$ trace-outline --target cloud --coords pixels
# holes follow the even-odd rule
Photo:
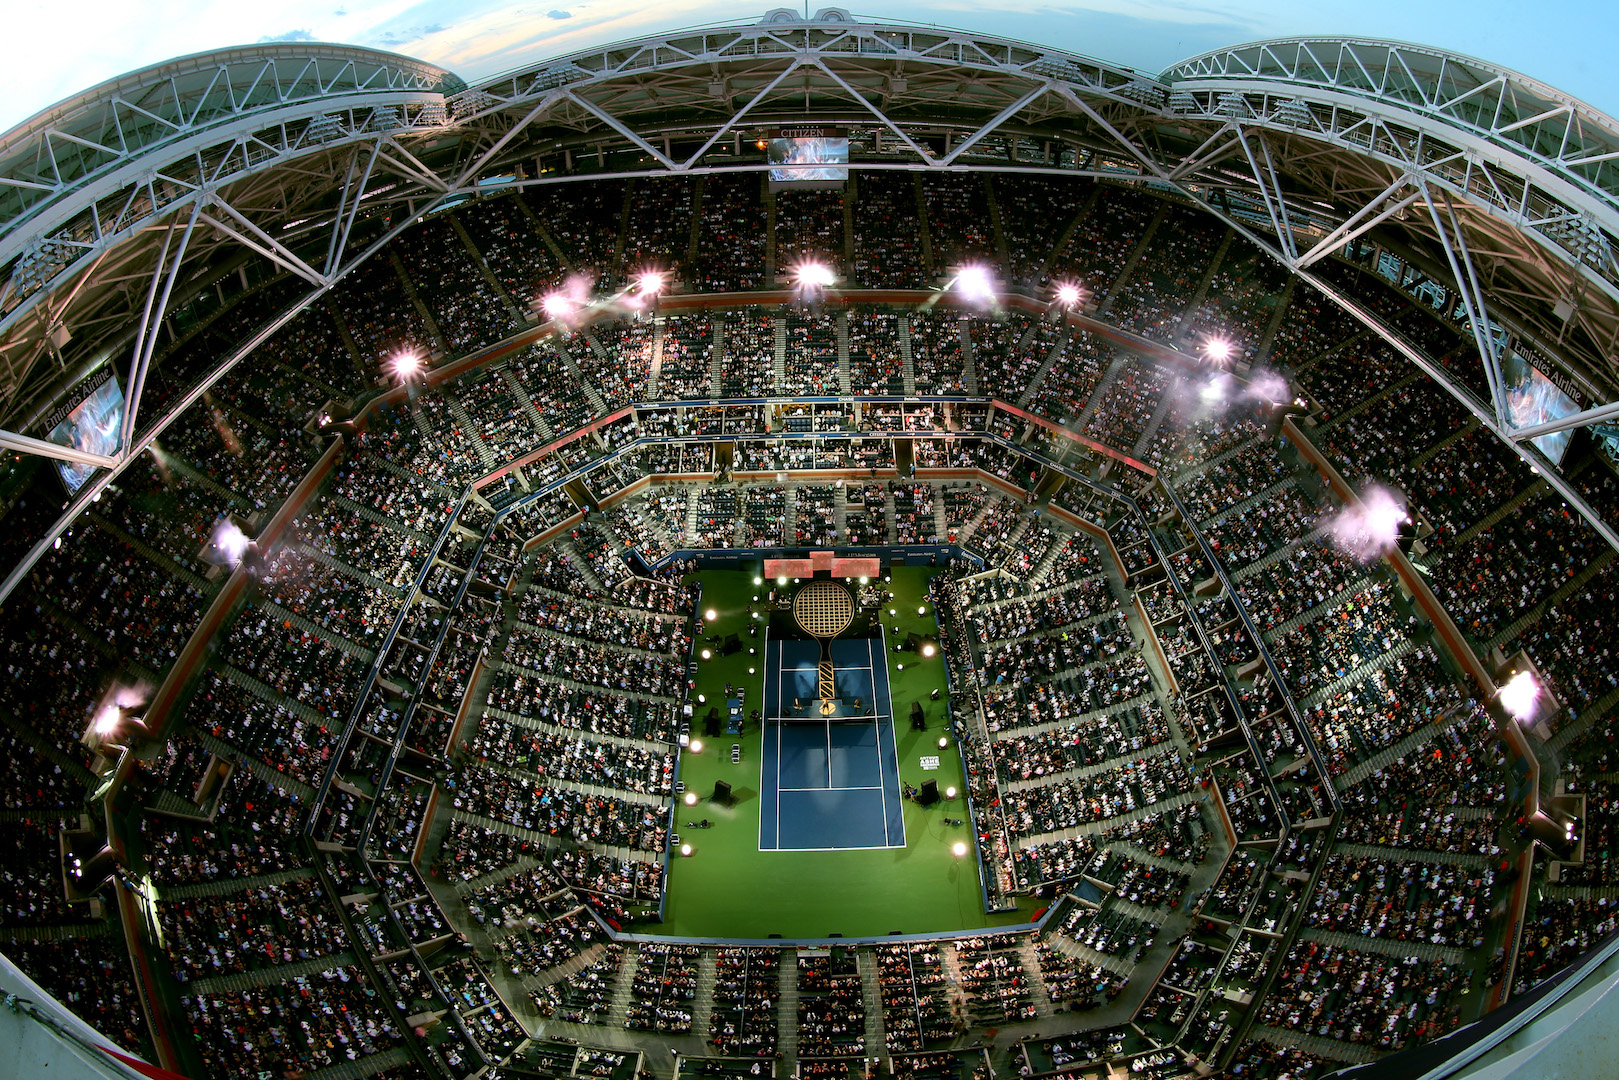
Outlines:
[[[560,9],[553,9],[547,13],[549,18],[555,20],[560,20],[572,18],[572,12]]]
[[[316,36],[310,31],[306,29],[298,29],[275,35],[268,35],[259,37],[257,41],[261,43],[274,42],[308,42],[317,40]]]
[[[376,36],[374,40],[380,43],[391,47],[395,47],[423,39],[427,36],[444,32],[446,27],[437,23],[419,27],[405,27],[395,30],[388,30]]]

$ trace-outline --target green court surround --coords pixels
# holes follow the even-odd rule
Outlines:
[[[634,932],[696,938],[823,938],[835,933],[848,938],[961,930],[1026,923],[1038,905],[1025,899],[1017,911],[988,915],[984,911],[972,825],[945,826],[943,818],[969,819],[963,797],[926,808],[905,802],[905,848],[849,851],[759,851],[761,732],[751,721],[742,736],[704,740],[700,753],[683,752],[680,778],[703,799],[694,807],[677,804],[676,831],[695,848],[692,857],[671,856],[664,921],[661,925],[636,924]],[[937,624],[926,594],[932,568],[896,567],[891,574],[897,617],[883,616],[889,639],[888,659],[901,780],[918,787],[927,779],[937,779],[940,789],[965,789],[961,760],[953,738],[942,752],[937,741],[945,734],[945,672],[942,652],[931,658],[891,651],[895,626],[937,641]],[[763,599],[770,585],[753,586],[753,571],[709,570],[692,575],[704,587],[699,612],[714,609],[719,617],[699,633],[719,635],[734,633],[758,649],[764,637],[748,638],[749,602],[756,591]],[[696,692],[723,706],[725,683],[746,687],[745,710],[758,708],[763,683],[762,654],[750,657],[746,647],[739,653],[698,663]],[[736,800],[730,809],[707,801],[717,779],[731,783]],[[912,731],[907,717],[912,700],[922,701],[928,717],[927,732]],[[940,756],[939,770],[923,772],[919,759],[926,754]],[[708,830],[688,829],[684,823],[705,818],[717,824]],[[950,850],[957,840],[968,843],[969,855],[958,859]],[[731,743],[741,743],[741,764],[730,764]],[[941,701],[927,700],[935,686],[941,690]],[[708,705],[694,706],[699,717]]]

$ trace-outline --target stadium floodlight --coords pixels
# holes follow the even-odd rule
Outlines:
[[[936,647],[931,643],[923,645],[921,652],[924,657],[930,657],[934,656],[936,652]]]
[[[1363,562],[1374,562],[1397,544],[1402,526],[1410,524],[1411,518],[1402,499],[1396,492],[1375,484],[1362,493],[1358,505],[1347,506],[1326,520],[1325,525],[1339,547]]]
[[[710,622],[717,620],[717,611],[712,608],[705,610],[705,619]]]
[[[686,806],[695,806],[698,801],[697,793],[688,791],[684,796],[683,800]]]
[[[788,583],[788,579],[784,576],[779,576],[777,579],[777,583],[778,587],[785,587]]]
[[[123,717],[123,709],[112,701],[108,701],[96,712],[92,726],[93,732],[104,739],[112,734]]]
[[[967,853],[967,846],[965,842],[958,841],[953,845],[952,850],[953,854],[958,858],[964,857]]]
[[[689,743],[689,750],[693,753],[699,753],[702,749],[702,741],[694,739]]]
[[[94,710],[84,738],[100,754],[103,746],[121,745],[129,735],[145,736],[147,732],[142,718],[138,713],[149,700],[152,688],[143,683],[129,685],[115,685],[108,690],[100,703]]]
[[[412,380],[421,373],[423,366],[420,356],[413,352],[406,352],[393,357],[390,363],[394,376],[402,382]]]
[[[708,649],[703,649],[700,655],[702,660],[707,661],[712,658],[712,652]]]
[[[954,280],[954,287],[967,300],[977,302],[989,302],[995,299],[996,291],[988,269],[980,265],[969,265],[961,268]]]
[[[1217,364],[1226,364],[1231,358],[1233,354],[1233,347],[1230,342],[1220,338],[1213,338],[1205,341],[1203,345],[1203,351],[1210,360]]]
[[[954,786],[948,786],[945,791],[945,795],[947,799],[955,799],[959,794],[958,789]]]
[[[1074,307],[1080,303],[1082,296],[1082,291],[1079,286],[1069,283],[1061,283],[1056,288],[1056,297],[1058,302],[1066,307]]]
[[[573,314],[578,305],[575,299],[564,293],[556,292],[545,295],[542,300],[541,306],[544,313],[549,319],[563,319]]]
[[[690,857],[693,853],[693,847],[690,843],[681,844],[680,852],[683,857]]]
[[[228,517],[222,517],[216,524],[211,543],[220,564],[232,570],[238,568],[249,551],[252,541],[235,522]]]
[[[947,749],[949,744],[948,737],[943,736],[942,735],[938,741],[938,745],[940,749]]]
[[[822,263],[809,261],[797,266],[794,271],[794,279],[797,286],[804,289],[815,290],[827,288],[835,283],[836,276],[832,268]]]
[[[926,609],[925,605],[919,605],[917,612],[918,616],[924,616],[926,613]]]
[[[1531,717],[1540,694],[1540,688],[1529,671],[1519,671],[1498,692],[1503,707],[1516,719],[1523,721]]]
[[[665,288],[666,278],[664,272],[654,269],[648,269],[640,272],[635,279],[636,288],[639,293],[645,296],[654,296],[660,293]]]
[[[759,576],[755,576],[753,580],[753,585],[758,586],[762,584],[762,578]],[[757,601],[757,596],[753,598]]]

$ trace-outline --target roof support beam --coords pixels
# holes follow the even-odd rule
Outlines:
[[[333,243],[330,247],[324,275],[327,280],[331,279],[346,250],[350,231],[356,219],[376,162],[381,152],[382,141],[379,137],[373,144],[366,165],[359,182],[345,208],[341,204],[339,213],[333,224]]]
[[[357,148],[350,156],[338,202],[334,215],[323,272],[329,275],[337,257],[337,240],[342,231],[342,222],[349,210],[351,193],[354,189],[355,172],[358,162],[359,152]],[[374,150],[370,161],[376,157]],[[353,202],[358,205],[357,195]],[[365,175],[369,176],[369,166]]]
[[[328,277],[310,266],[275,239],[224,201],[216,198],[212,204],[217,206],[240,227],[234,227],[204,212],[200,218],[221,232],[313,285],[327,284]]]
[[[1264,159],[1266,172],[1270,182],[1269,187],[1274,194],[1283,230],[1279,235],[1280,241],[1292,261],[1297,263],[1297,242],[1288,212],[1286,196],[1276,169],[1268,140],[1261,136],[1259,140]]]
[[[1437,201],[1426,184],[1421,184],[1422,189],[1442,248],[1466,310],[1470,327],[1484,367],[1498,429],[1503,430],[1509,426],[1507,422],[1506,395],[1493,328],[1488,319],[1483,295],[1457,219],[1452,208],[1447,204],[1443,216]]]
[[[1406,209],[1422,196],[1420,189],[1412,191],[1409,195],[1374,212],[1375,208],[1413,181],[1408,174],[1399,178],[1352,215],[1309,250],[1294,260],[1294,268],[1306,268],[1332,252],[1362,235],[1391,217]]]
[[[495,143],[466,166],[456,178],[452,186],[458,188],[463,187],[491,160],[531,123],[540,116],[549,111],[554,104],[565,96],[564,91],[554,90],[543,95],[539,102],[505,132]]]
[[[1051,87],[1049,82],[1035,87],[1010,104],[994,117],[970,135],[942,158],[939,164],[947,166],[953,163],[955,159],[1027,106],[1049,91]]]
[[[23,453],[47,457],[78,464],[82,464],[104,469],[113,469],[120,465],[119,459],[82,451],[47,440],[43,440],[5,430],[0,430],[0,447]]]
[[[880,109],[834,71],[820,57],[812,56],[809,61],[856,101],[870,112],[892,132],[926,164],[930,166],[937,166],[937,161],[925,149],[918,144]]]
[[[1169,174],[1171,178],[1179,180],[1197,169],[1205,168],[1229,156],[1241,143],[1240,136],[1235,126],[1227,124],[1218,128],[1199,146],[1184,158]],[[1215,152],[1213,148],[1224,139],[1229,140]]]
[[[705,153],[731,130],[743,117],[806,61],[796,59],[762,88],[739,110],[728,119],[704,142],[700,148],[685,161],[677,166],[680,171],[690,170],[702,157]]]
[[[1619,403],[1612,403],[1574,413],[1562,418],[1526,427],[1510,429],[1509,433],[1512,440],[1518,442],[1587,426],[1619,417]]]
[[[668,170],[675,171],[679,168],[674,161],[606,110],[569,90],[565,92],[566,98],[581,107],[657,160]]]
[[[1073,107],[1085,115],[1121,147],[1147,169],[1157,178],[1173,185],[1184,193],[1183,185],[1171,179],[1162,165],[1151,155],[1144,151],[1093,108],[1090,104],[1066,87],[1059,84],[1055,88],[1057,93]],[[1201,206],[1205,204],[1198,200]]]
[[[1236,134],[1279,243],[1287,257],[1286,264],[1293,267],[1297,262],[1297,254],[1285,212],[1284,195],[1277,183],[1273,165],[1261,132],[1257,136],[1265,153],[1266,169],[1262,169],[1244,132],[1238,125]]]
[[[172,260],[168,259],[169,246],[174,230],[171,224],[151,279],[140,326],[137,332],[131,367],[130,381],[118,445],[127,459],[148,367],[156,345],[158,328],[165,314],[170,296],[203,206],[202,199],[194,203]],[[161,295],[154,300],[159,280],[163,281]]]
[[[378,144],[385,143],[395,154],[383,154],[381,159],[400,174],[419,182],[428,189],[442,193],[450,190],[450,185],[419,160],[392,137],[384,136]]]

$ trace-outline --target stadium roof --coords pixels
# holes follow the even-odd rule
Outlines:
[[[277,44],[187,57],[116,79],[46,111],[0,140],[0,445],[118,468],[256,344],[423,213],[495,188],[575,182],[609,176],[674,176],[767,168],[751,140],[781,123],[841,125],[865,133],[851,156],[855,169],[1008,170],[1146,183],[1206,207],[1333,296],[1446,387],[1582,509],[1589,511],[1526,439],[1619,415],[1619,123],[1546,85],[1477,60],[1401,43],[1327,38],[1261,42],[1199,55],[1155,75],[1029,43],[961,31],[858,21],[836,8],[807,19],[781,8],[754,23],[649,36],[542,61],[469,87],[446,71],[398,55],[331,45]],[[300,277],[309,292],[268,327],[242,327],[242,346],[158,416],[140,413],[141,386],[164,316],[243,263],[264,258]],[[1460,298],[1482,360],[1483,378],[1463,379],[1407,343],[1366,308],[1315,279],[1313,264],[1364,235]],[[39,418],[103,363],[123,375],[129,401],[123,454],[100,458],[40,442]],[[1500,359],[1508,344],[1560,375],[1582,412],[1550,426],[1512,427]]]

